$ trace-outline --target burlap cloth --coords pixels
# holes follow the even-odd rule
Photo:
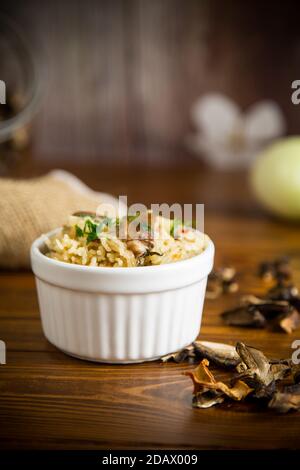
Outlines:
[[[68,181],[64,181],[54,172],[42,177],[26,180],[0,179],[0,266],[9,268],[26,267],[30,266],[29,255],[31,243],[39,236],[65,223],[69,214],[79,210],[90,210],[95,211],[100,202],[117,201],[112,196],[94,192],[88,189],[77,187]],[[76,178],[69,174],[65,174],[72,177],[76,182]],[[81,181],[77,180],[80,186]]]

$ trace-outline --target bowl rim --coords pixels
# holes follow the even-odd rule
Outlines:
[[[138,268],[138,272],[163,271],[179,268],[181,266],[187,268],[189,264],[192,265],[198,261],[203,261],[203,258],[207,257],[209,258],[213,257],[215,248],[212,239],[206,235],[207,239],[207,244],[204,250],[199,254],[186,259],[164,264],[147,266],[117,267],[89,266],[70,263],[53,259],[46,256],[41,250],[42,245],[45,245],[45,238],[52,236],[61,229],[61,226],[35,239],[31,246],[31,256],[36,258],[42,262],[48,263],[54,267],[72,271],[96,273],[109,273],[107,272],[116,273],[136,273]]]

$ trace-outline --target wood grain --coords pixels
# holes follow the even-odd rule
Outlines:
[[[48,343],[42,332],[33,276],[30,272],[0,272],[0,336],[7,344],[7,364],[0,367],[0,448],[52,449],[151,448],[251,449],[300,448],[300,413],[280,416],[261,408],[244,404],[231,405],[205,410],[196,410],[191,407],[192,387],[191,380],[181,374],[190,365],[163,364],[156,362],[136,365],[112,366],[84,362],[67,356]],[[203,169],[162,172],[158,174],[140,171],[130,172],[106,170],[104,175],[100,168],[81,169],[81,176],[97,189],[110,190],[118,194],[127,192],[130,201],[143,201],[149,203],[154,196],[155,201],[207,202],[206,230],[215,242],[217,251],[216,264],[231,263],[238,268],[242,292],[260,292],[262,287],[255,275],[256,266],[260,260],[284,253],[292,255],[296,282],[300,285],[300,260],[299,227],[274,220],[266,216],[256,205],[247,186],[245,176],[234,174],[223,175]],[[260,348],[273,357],[290,357],[292,352],[290,343],[299,337],[299,331],[292,335],[262,330],[254,330],[226,327],[218,315],[223,309],[235,304],[237,295],[206,302],[200,338],[231,343],[241,340]],[[27,174],[36,174],[45,169],[26,165]],[[25,168],[16,168],[14,174],[25,173]]]

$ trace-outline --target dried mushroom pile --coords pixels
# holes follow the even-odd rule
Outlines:
[[[227,325],[254,328],[270,328],[280,330],[286,333],[291,333],[300,326],[300,296],[297,288],[292,282],[292,272],[288,257],[282,257],[271,262],[264,262],[259,265],[258,273],[260,278],[270,286],[263,297],[258,297],[254,295],[245,295],[240,298],[239,305],[232,309],[226,311],[220,314]],[[216,298],[223,293],[230,292],[236,292],[238,289],[235,270],[232,268],[223,268],[216,271],[209,277],[207,298]]]
[[[300,410],[300,365],[294,365],[290,359],[282,360],[270,360],[259,350],[238,342],[235,347],[223,344],[197,341],[187,348],[177,353],[171,354],[161,359],[165,362],[172,360],[178,363],[183,361],[194,362],[201,361],[197,368],[192,371],[187,371],[183,373],[191,378],[194,384],[193,401],[193,406],[197,408],[208,408],[217,404],[230,401],[256,401],[270,408],[282,413]],[[227,369],[232,373],[228,383],[218,380],[209,368],[209,361],[220,367]]]
[[[173,361],[177,363],[199,363],[195,370],[183,372],[192,379],[194,385],[193,398],[193,406],[197,408],[207,408],[222,403],[247,401],[255,402],[281,413],[300,410],[300,364],[296,364],[290,359],[268,359],[262,351],[239,342],[234,346],[226,344],[203,341],[196,341],[185,349],[162,358],[163,362]],[[272,327],[291,334],[300,324],[300,297],[297,289],[292,282],[292,272],[288,258],[282,257],[271,262],[264,262],[259,265],[258,273],[260,278],[269,285],[266,293],[262,298],[251,294],[242,296],[238,306],[221,314],[226,324],[230,325],[257,328]],[[215,299],[224,294],[237,292],[239,288],[235,269],[230,267],[216,269],[209,277],[206,298]],[[223,372],[218,379],[209,368],[210,363]],[[224,374],[230,377],[223,381]]]

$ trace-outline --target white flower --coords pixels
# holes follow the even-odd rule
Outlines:
[[[249,166],[258,151],[273,139],[282,135],[285,130],[285,119],[278,105],[272,101],[262,101],[252,105],[244,114],[240,109],[237,104],[222,94],[213,93],[205,95],[194,104],[191,111],[193,121],[196,127],[196,133],[188,137],[187,144],[194,152],[207,160],[210,164],[222,169],[242,168]]]

